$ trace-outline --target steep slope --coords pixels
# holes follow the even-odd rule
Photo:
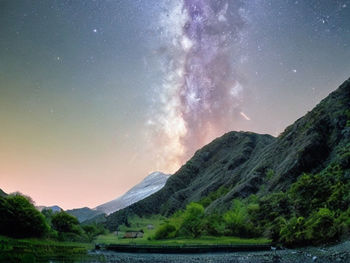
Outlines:
[[[169,215],[179,209],[184,208],[186,204],[192,201],[196,201],[214,191],[223,185],[231,187],[238,183],[237,178],[235,175],[237,170],[252,157],[261,155],[264,148],[276,139],[269,135],[262,135],[245,132],[230,132],[212,142],[195,153],[193,157],[173,175],[170,177],[165,185],[161,190],[147,198],[107,217],[107,225],[110,229],[114,229],[118,224],[125,222],[126,218],[131,214],[143,215],[161,213],[165,215]]]
[[[337,151],[348,144],[350,139],[350,80],[347,80],[336,90],[318,104],[315,108],[286,129],[276,140],[265,148],[262,154],[251,159],[244,165],[243,169],[239,174],[240,183],[236,185],[226,196],[214,202],[209,209],[230,202],[233,198],[238,196],[245,197],[253,193],[265,194],[267,192],[285,190],[304,172],[317,172],[324,168],[336,158]],[[268,170],[271,174],[269,179],[267,175]]]
[[[126,207],[149,196],[154,193],[161,189],[165,184],[170,175],[165,174],[160,172],[154,172],[149,175],[142,181],[136,185],[123,195],[116,199],[96,207],[95,210],[108,214],[117,211]]]
[[[230,189],[228,193],[211,203],[207,211],[227,209],[235,197],[246,197],[253,193],[261,195],[274,191],[285,190],[304,172],[317,172],[327,166],[336,156],[337,150],[342,147],[347,147],[350,137],[350,81],[346,80],[339,88],[320,103],[315,108],[286,129],[277,139],[267,135],[260,135],[252,133],[230,132],[212,142],[197,152],[180,170],[170,177],[163,189],[147,198],[111,215],[107,219],[106,225],[111,229],[124,222],[129,215],[134,214],[138,215],[157,214],[169,215],[192,201],[197,201],[206,196],[220,187],[225,186]]]

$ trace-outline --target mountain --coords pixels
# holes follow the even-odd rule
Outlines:
[[[335,91],[317,105],[314,109],[285,129],[283,133],[276,138],[269,135],[264,135],[247,132],[230,132],[215,140],[196,152],[193,157],[174,174],[168,180],[164,187],[156,193],[126,208],[111,214],[107,218],[106,224],[109,229],[114,229],[118,225],[124,223],[130,215],[137,215],[142,216],[154,214],[171,215],[176,211],[183,208],[192,201],[198,201],[223,187],[229,190],[215,200],[206,208],[206,212],[215,211],[226,211],[231,205],[234,198],[244,198],[254,194],[261,197],[269,193],[285,191],[304,173],[317,173],[324,169],[333,161],[342,162],[344,169],[349,169],[350,158],[348,152],[344,153],[339,161],[339,152],[350,149],[350,80],[347,80]]]
[[[84,223],[84,224],[96,222],[105,222],[105,215],[114,212],[145,198],[159,190],[164,186],[166,181],[170,175],[167,175],[160,172],[153,172],[144,179],[143,181],[136,185],[123,195],[111,201],[98,206],[93,209],[87,207],[68,210],[66,212],[71,215],[77,217],[78,221]]]
[[[82,207],[84,208],[79,208],[70,210],[66,210],[67,213],[77,218],[79,222],[83,222],[91,219],[99,215],[105,214],[103,212],[88,208],[89,207]]]
[[[108,214],[115,212],[143,199],[151,195],[161,189],[165,184],[170,175],[159,172],[154,172],[149,175],[142,181],[138,184],[131,188],[130,190],[120,197],[109,202],[103,204],[96,207],[95,210]]]
[[[1,188],[0,191],[0,197],[6,197],[7,195]]]
[[[64,209],[62,209],[62,208],[56,205],[52,205],[54,206],[36,206],[36,208],[40,211],[44,210],[45,209],[50,209],[54,212],[59,212]]]

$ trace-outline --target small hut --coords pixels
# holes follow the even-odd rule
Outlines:
[[[141,231],[129,231],[125,232],[125,233],[123,238],[142,238],[144,234],[143,230],[139,230]]]

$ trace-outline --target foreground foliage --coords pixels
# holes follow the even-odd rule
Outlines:
[[[337,241],[350,237],[350,144],[338,150],[338,161],[331,164],[319,173],[313,174],[303,174],[290,187],[287,191],[270,193],[261,197],[253,195],[245,199],[239,200],[233,200],[231,209],[224,213],[205,213],[204,207],[216,200],[218,193],[226,193],[221,189],[198,202],[188,204],[185,210],[177,212],[158,228],[153,238],[157,240],[161,239],[186,238],[197,238],[201,236],[234,236],[242,238],[263,237],[288,246],[318,245]],[[268,169],[268,179],[274,176],[274,172]]]
[[[17,193],[6,197],[0,197],[0,234],[1,234],[13,237],[42,237],[49,232],[49,227],[46,221],[44,216],[35,208],[31,199]]]
[[[36,209],[30,197],[23,196],[20,192],[6,196],[0,197],[0,235],[16,238],[40,238],[60,241],[91,242],[97,236],[106,232],[105,228],[100,224],[93,224],[81,226],[76,218],[63,211],[58,212],[54,212],[50,209],[44,209],[41,213]]]
[[[60,262],[75,262],[87,256],[87,251],[94,247],[90,244],[85,243],[69,242],[59,242],[46,239],[16,239],[3,236],[0,236],[0,262],[5,262],[9,263],[16,262],[48,262],[52,260],[57,260]]]

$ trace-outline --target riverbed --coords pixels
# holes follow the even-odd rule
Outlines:
[[[327,263],[337,262],[344,263],[350,263],[350,241],[348,241],[337,245],[326,247],[312,247],[300,249],[286,249],[273,251],[251,252],[219,253],[186,254],[163,254],[123,253],[104,251],[93,251],[89,253],[89,255],[96,258],[86,262],[90,262],[122,263],[126,262],[131,263],[161,263],[165,262],[172,263],[200,263],[204,262],[221,263],[310,263],[314,262]]]
[[[316,262],[323,263],[350,263],[350,240],[336,245],[321,247],[312,247],[296,249],[286,249],[265,251],[249,252],[213,253],[181,254],[132,253],[115,252],[106,250],[93,250],[84,255],[80,253],[67,255],[61,254],[57,255],[45,256],[35,254],[27,252],[16,252],[16,254],[12,254],[8,252],[0,256],[0,262],[15,262],[38,263],[203,263],[256,263],[312,263]]]

